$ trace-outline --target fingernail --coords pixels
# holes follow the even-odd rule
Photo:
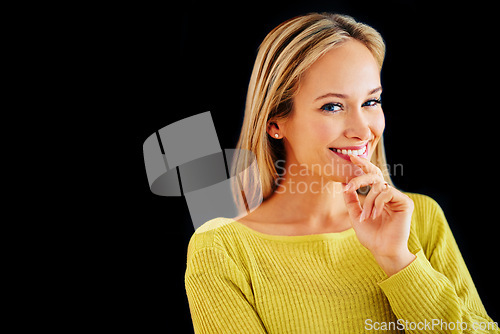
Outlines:
[[[349,191],[349,190],[352,186],[349,182],[345,187],[344,191],[346,192]]]
[[[374,206],[372,214],[372,218],[375,219],[376,217],[376,209]]]
[[[360,220],[361,222],[365,220],[366,218],[366,216],[365,218],[366,214],[365,210],[363,210],[360,216]]]

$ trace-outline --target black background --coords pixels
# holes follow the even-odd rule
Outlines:
[[[494,154],[498,152],[497,53],[497,31],[489,14],[497,9],[484,7],[475,2],[454,2],[390,1],[314,1],[273,3],[263,2],[229,3],[224,4],[183,2],[169,8],[129,8],[114,29],[110,40],[118,40],[122,48],[116,60],[122,66],[117,77],[123,89],[119,96],[125,109],[126,137],[132,141],[127,148],[126,197],[116,218],[120,245],[112,255],[122,278],[115,283],[127,285],[117,299],[127,311],[123,324],[134,323],[153,332],[168,331],[190,334],[192,327],[183,281],[187,246],[193,231],[185,200],[179,197],[159,197],[150,192],[143,163],[142,144],[149,135],[172,122],[210,110],[222,148],[234,148],[240,131],[248,82],[259,44],[270,30],[283,21],[297,15],[323,11],[347,14],[376,28],[386,40],[387,52],[382,73],[383,105],[386,118],[385,145],[389,164],[403,164],[403,175],[393,175],[393,181],[402,190],[430,195],[442,206],[487,311],[495,321],[499,321],[497,270],[499,226],[497,197],[498,169]]]

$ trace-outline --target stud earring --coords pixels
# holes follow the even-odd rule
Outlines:
[[[277,140],[278,136],[279,138],[279,134],[276,133],[274,136]]]

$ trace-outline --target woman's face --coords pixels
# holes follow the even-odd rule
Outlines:
[[[334,181],[346,183],[352,178],[361,174],[360,169],[351,163],[347,154],[356,154],[369,159],[381,137],[385,126],[385,122],[380,100],[381,88],[379,68],[375,59],[369,50],[360,41],[350,40],[341,44],[328,52],[310,67],[300,81],[298,90],[293,101],[294,107],[290,117],[286,121],[278,123],[279,133],[283,136],[288,164],[304,169],[311,175],[320,175]]]

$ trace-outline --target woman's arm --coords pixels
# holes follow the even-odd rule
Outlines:
[[[344,197],[352,225],[361,244],[370,251],[379,265],[389,277],[379,284],[388,299],[393,311],[398,318],[418,327],[403,327],[409,333],[500,333],[498,328],[487,315],[443,213],[436,202],[425,196],[416,196],[418,207],[411,198],[385,183],[381,170],[367,160],[356,156],[351,156],[351,161],[363,170],[364,174],[351,179],[344,189]],[[421,245],[425,245],[425,253],[420,249],[410,249],[408,243],[413,217],[416,213],[417,219],[424,227],[420,237]],[[371,189],[362,206],[356,192],[359,187],[370,185]]]
[[[242,272],[230,258],[221,250],[214,247],[205,247],[189,255],[185,277],[185,284],[194,328],[196,333],[267,333],[253,305],[253,296],[251,288]]]
[[[426,213],[418,219],[428,219],[425,223],[425,243],[425,249],[413,251],[417,258],[405,268],[381,282],[379,284],[389,301],[393,311],[405,326],[405,332],[410,333],[500,333],[498,327],[487,314],[482,303],[442,210],[436,202],[425,196],[414,198],[416,210],[423,205]],[[421,327],[412,330],[413,326]]]

